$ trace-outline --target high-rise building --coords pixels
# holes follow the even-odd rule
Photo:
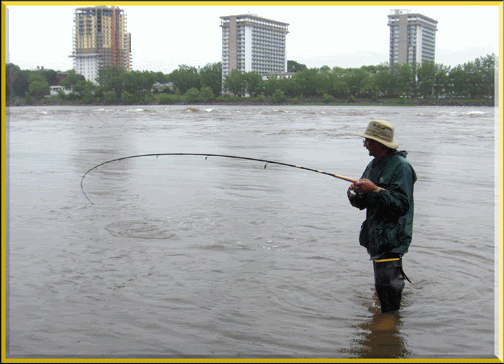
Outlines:
[[[388,17],[388,25],[390,28],[390,56],[389,61],[390,65],[408,63],[411,65],[415,63],[431,62],[435,62],[435,39],[437,28],[437,21],[423,15],[415,13],[410,13],[409,10],[393,10]]]
[[[256,15],[248,14],[247,15],[225,16],[221,17],[222,37],[222,69],[223,79],[234,69],[245,72],[253,71],[260,74],[277,73],[282,73],[286,71],[286,36],[288,33],[288,24],[263,18]]]
[[[73,57],[74,69],[77,73],[83,75],[87,80],[97,83],[98,73],[101,68],[107,66],[116,66],[129,72],[131,69],[131,34],[127,32],[127,27],[126,16],[123,11],[117,7],[96,6],[92,7],[77,8],[75,12],[73,31],[73,51],[71,57]]]

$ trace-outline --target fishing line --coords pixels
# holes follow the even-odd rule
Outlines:
[[[262,162],[267,164],[263,165],[265,170],[268,164],[273,164],[296,168],[323,174],[340,179],[350,182],[355,182],[358,180],[347,177],[323,171],[305,167],[286,163],[262,159],[238,156],[230,155],[215,154],[203,153],[154,153],[152,154],[146,154],[129,156],[110,160],[97,165],[85,172],[81,179],[81,189],[84,195],[89,202],[93,204],[86,194],[83,187],[83,181],[87,174],[97,168],[106,164],[123,160],[135,158],[144,157],[155,156],[156,158],[159,156],[205,156],[205,161],[209,157],[216,157],[229,158]]]

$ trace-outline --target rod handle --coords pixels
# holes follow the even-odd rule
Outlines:
[[[358,181],[359,180],[355,179],[339,175],[335,174],[331,174],[336,178],[337,178],[350,182],[354,183]],[[378,191],[387,190],[381,187],[377,186],[378,190]]]

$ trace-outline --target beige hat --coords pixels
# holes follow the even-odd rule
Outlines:
[[[369,123],[365,133],[358,133],[359,136],[366,138],[372,139],[392,149],[396,149],[400,146],[394,139],[394,128],[392,124],[386,121],[380,120],[374,120]]]

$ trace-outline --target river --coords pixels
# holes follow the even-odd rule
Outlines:
[[[488,358],[496,356],[496,262],[497,232],[496,109],[487,107],[285,106],[197,106],[99,106],[15,107],[8,109],[7,274],[7,358],[377,358]],[[400,312],[385,330],[374,288],[372,265],[365,249],[358,244],[358,234],[365,212],[350,206],[346,194],[349,183],[326,175],[273,164],[216,157],[192,156],[139,157],[105,164],[82,177],[90,168],[114,158],[153,153],[201,153],[234,155],[299,165],[358,179],[371,158],[357,136],[373,118],[393,122],[400,146],[417,172],[413,242],[404,259],[404,270],[413,283],[406,283]]]

